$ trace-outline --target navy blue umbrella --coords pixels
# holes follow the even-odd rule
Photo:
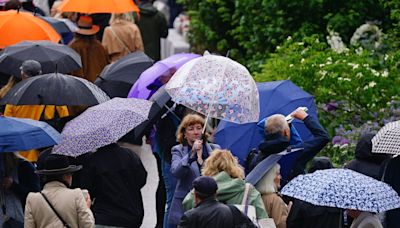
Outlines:
[[[28,119],[17,118],[7,117],[0,116],[0,152],[13,152],[23,150],[27,150],[41,148],[55,145],[60,141],[61,135],[53,128],[45,122]]]
[[[314,97],[297,86],[287,79],[283,81],[278,81],[261,83],[257,83],[257,87],[259,92],[260,106],[260,120],[274,114],[279,114],[288,115],[298,107],[307,107],[309,115],[317,117],[317,109],[314,101]],[[239,158],[241,164],[243,164],[248,154],[251,149],[257,147],[264,137],[264,133],[262,129],[256,125],[258,123],[237,124],[225,121],[221,121],[218,127],[215,135],[216,143],[222,147],[231,150],[233,154]],[[311,139],[312,135],[306,127],[303,122],[295,120],[292,123],[295,127],[303,140]]]

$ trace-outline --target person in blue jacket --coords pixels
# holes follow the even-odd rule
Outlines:
[[[259,145],[260,154],[257,160],[258,163],[272,154],[278,153],[286,149],[290,146],[292,149],[297,148],[303,148],[303,152],[299,156],[290,172],[288,180],[289,181],[298,175],[303,173],[307,163],[315,157],[319,151],[321,151],[329,141],[330,137],[326,130],[322,127],[316,118],[309,115],[300,107],[290,114],[294,118],[303,121],[314,137],[296,145],[290,145],[291,133],[289,125],[284,116],[280,114],[276,114],[269,117],[266,121],[264,130],[266,135],[264,140]]]

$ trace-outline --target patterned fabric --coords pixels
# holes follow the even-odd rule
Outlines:
[[[391,122],[387,124],[375,135],[371,141],[372,141],[372,152],[375,153],[396,154],[400,154],[400,121],[394,121],[396,122]]]
[[[311,203],[315,205],[357,210],[377,213],[393,209],[400,207],[400,198],[396,192],[387,184],[351,170],[347,169],[329,169],[317,171],[311,174],[301,175],[289,182],[282,190],[282,194],[302,200]]]
[[[84,113],[67,123],[61,135],[61,142],[53,148],[53,153],[76,157],[80,155],[94,150],[101,147],[118,141],[120,138],[147,119],[152,103],[152,102],[145,100],[130,98],[114,98],[114,99],[87,109]]]
[[[211,55],[205,55],[205,56],[191,60],[178,70],[167,84],[166,89],[172,98],[177,103],[182,104],[198,112],[211,117],[238,123],[257,122],[259,118],[259,94],[255,83],[252,77],[246,68],[240,64],[226,57]]]

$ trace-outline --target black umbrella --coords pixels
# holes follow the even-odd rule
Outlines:
[[[100,77],[107,81],[118,81],[128,83],[132,85],[134,84],[141,74],[144,71],[153,65],[154,61],[141,51],[137,51],[127,55],[115,62],[106,66],[101,73],[99,77]]]
[[[150,130],[152,125],[154,124],[168,112],[170,112],[175,115],[173,111],[176,105],[171,101],[171,98],[165,89],[165,86],[163,86],[154,93],[149,100],[154,102],[150,110],[148,120],[139,125],[121,139],[121,141],[135,143],[133,144],[138,144],[138,142],[141,142],[142,137]],[[180,119],[179,117],[176,118]]]
[[[94,83],[95,84],[103,90],[110,98],[119,97],[126,98],[132,86],[132,84],[118,81],[109,81],[104,79],[98,76]]]
[[[73,76],[55,73],[31,77],[16,84],[1,101],[0,104],[27,105],[37,105],[41,104],[48,105],[55,105],[60,106],[65,105],[72,106],[76,105],[91,106],[107,101],[109,98],[99,87],[85,79]]]
[[[9,46],[0,52],[0,71],[4,73],[11,74],[15,76],[20,76],[20,67],[25,60],[35,60],[41,63],[42,67],[42,74],[57,72],[64,73],[68,73],[81,68],[82,66],[80,55],[66,45],[56,44],[49,41],[24,41],[15,45]]]

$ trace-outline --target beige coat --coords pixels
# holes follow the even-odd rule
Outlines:
[[[350,228],[383,228],[383,227],[378,217],[378,216],[368,212],[362,212],[352,223]]]
[[[113,62],[132,52],[139,50],[144,51],[143,43],[140,31],[138,27],[134,24],[130,22],[121,20],[116,22],[105,28],[102,43],[109,55],[111,62]]]
[[[286,228],[286,222],[288,214],[288,208],[287,206],[282,199],[282,198],[275,193],[269,193],[265,194],[262,194],[262,199],[264,203],[265,208],[269,217],[273,218],[277,228]]]
[[[87,206],[83,195],[81,189],[70,189],[60,182],[55,181],[47,183],[44,187],[43,192],[60,215],[71,228],[90,228],[94,227],[94,217],[91,211]],[[63,227],[62,223],[47,203],[40,193],[29,193],[26,201],[24,227],[27,228],[56,228]]]

